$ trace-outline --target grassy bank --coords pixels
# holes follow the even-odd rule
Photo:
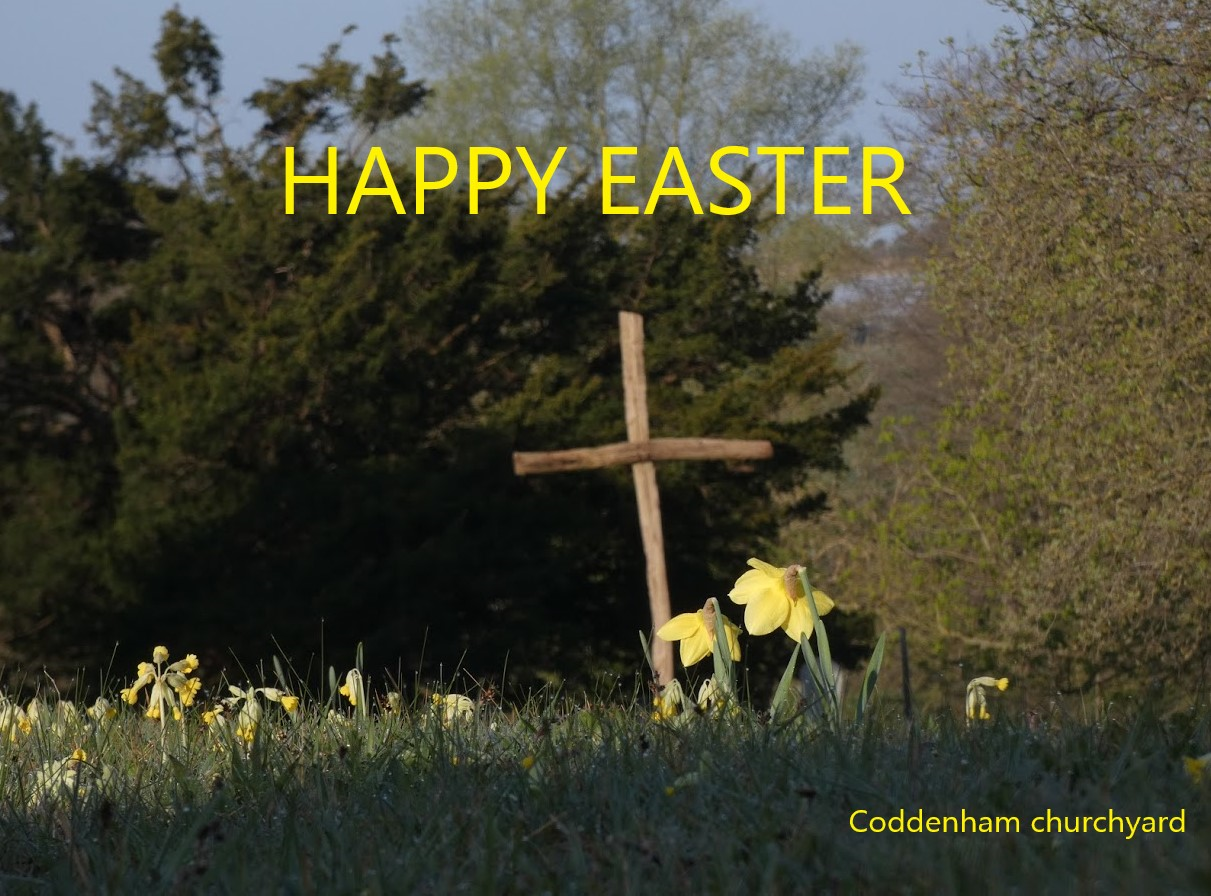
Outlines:
[[[7,703],[0,724],[8,756],[0,771],[0,892],[11,893],[648,893],[723,893],[1204,892],[1211,884],[1211,784],[1194,782],[1183,758],[1205,752],[1211,740],[1207,706],[1163,717],[1144,707],[1115,708],[1093,721],[1052,716],[1000,717],[969,726],[960,718],[931,718],[910,729],[886,701],[861,725],[829,730],[803,712],[773,723],[747,708],[653,719],[648,696],[599,702],[539,699],[509,711],[488,700],[418,699],[410,706],[364,691],[360,678],[344,680],[357,705],[336,689],[325,699],[284,700],[286,687],[221,704],[200,694],[174,718],[148,719],[146,704],[70,708],[51,699],[21,708]],[[894,829],[902,809],[907,827],[968,823],[968,832],[875,832],[884,818]],[[1030,830],[1049,811],[1086,832]],[[1149,819],[1177,817],[1185,831],[1145,832]],[[1001,832],[971,832],[970,827],[996,823]]]

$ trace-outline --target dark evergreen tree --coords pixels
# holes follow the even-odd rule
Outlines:
[[[318,143],[348,135],[359,146],[425,97],[388,46],[367,75],[332,49],[298,81],[271,83],[249,101],[267,120],[255,144],[229,146],[212,105],[220,90],[218,50],[201,24],[173,11],[156,52],[165,87],[157,91],[125,75],[117,95],[99,89],[93,125],[106,153],[99,161],[52,166],[41,127],[10,100],[0,111],[0,251],[4,252],[0,411],[5,417],[1,462],[0,597],[10,658],[62,667],[83,657],[97,663],[119,640],[140,657],[153,642],[220,656],[263,657],[278,643],[304,669],[321,644],[338,666],[365,640],[369,661],[449,674],[457,663],[491,675],[508,668],[517,682],[635,670],[638,629],[646,625],[644,563],[627,469],[524,479],[512,476],[511,451],[596,444],[625,438],[616,315],[623,307],[646,315],[653,433],[770,438],[776,459],[750,469],[712,463],[665,464],[659,471],[676,611],[722,592],[785,519],[818,508],[824,497],[805,488],[810,470],[840,465],[842,442],[864,421],[874,394],[848,391],[831,342],[816,337],[816,315],[825,298],[813,277],[786,294],[763,289],[746,259],[754,234],[751,220],[699,217],[674,207],[635,222],[604,217],[591,188],[552,198],[548,216],[516,211],[501,197],[469,216],[465,195],[433,195],[424,215],[398,215],[385,197],[365,198],[355,216],[328,216],[325,188],[299,187],[295,215],[283,214],[283,144],[298,145],[298,168],[320,172]],[[41,322],[62,309],[64,290],[76,315],[75,367]],[[46,237],[30,205],[59,195],[64,225]],[[348,203],[362,158],[343,153],[341,210]],[[392,165],[402,196],[411,195],[410,173]]]

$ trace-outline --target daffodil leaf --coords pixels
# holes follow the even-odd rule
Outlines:
[[[821,670],[819,661],[812,646],[806,635],[800,638],[800,645],[808,671],[817,689],[820,693],[824,693],[824,681]]]
[[[717,685],[730,695],[735,693],[734,682],[734,670],[730,647],[727,640],[726,631],[727,620],[723,615],[717,599],[712,597],[708,600],[715,613],[713,656],[715,681]]]
[[[772,721],[780,721],[788,712],[790,705],[790,696],[793,685],[795,669],[800,648],[797,643],[792,650],[787,666],[776,690],[771,705],[770,712]]]

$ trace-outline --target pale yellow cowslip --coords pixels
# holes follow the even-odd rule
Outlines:
[[[231,696],[222,700],[223,704],[213,710],[203,714],[203,721],[210,725],[218,721],[225,705],[229,709],[238,709],[235,720],[235,735],[246,743],[251,743],[263,716],[263,709],[260,702],[257,698],[258,694],[270,701],[280,703],[287,713],[293,714],[297,710],[299,698],[277,688],[263,687],[245,689],[229,684]]]
[[[966,716],[969,722],[977,720],[987,720],[992,718],[987,709],[986,688],[994,688],[1000,691],[1005,691],[1009,685],[1009,678],[994,678],[990,676],[982,676],[974,679],[967,685],[966,702]]]
[[[1183,761],[1188,774],[1195,785],[1201,784],[1206,774],[1208,768],[1211,768],[1211,752],[1197,758],[1187,757]]]
[[[97,722],[105,722],[117,716],[117,709],[110,704],[108,700],[104,697],[98,696],[93,705],[89,707],[86,712],[90,718]]]
[[[443,725],[447,727],[459,722],[467,722],[474,718],[475,708],[475,702],[465,695],[455,694],[444,695],[434,694],[432,698],[432,703],[435,709],[440,710]]]
[[[64,759],[44,762],[35,773],[28,797],[30,807],[59,803],[77,803],[88,797],[93,788],[94,771],[87,766],[87,754],[82,748],[76,748],[70,756]]]
[[[153,663],[141,662],[138,667],[136,681],[129,687],[121,690],[121,699],[130,705],[136,704],[139,692],[147,685],[152,685],[148,698],[147,717],[165,722],[169,709],[176,720],[182,719],[182,707],[190,707],[201,686],[199,679],[189,677],[199,666],[197,655],[189,654],[183,659],[168,665],[161,670],[169,655],[166,647],[158,646],[153,650]]]
[[[735,603],[745,606],[745,628],[751,635],[764,635],[781,628],[796,644],[804,634],[810,638],[814,630],[812,615],[798,573],[801,567],[795,566],[780,568],[751,557],[747,563],[752,568],[739,577],[729,596]],[[819,615],[824,616],[834,608],[834,603],[823,591],[813,588],[813,596]]]
[[[679,682],[675,678],[662,688],[653,700],[654,710],[651,717],[655,721],[663,721],[679,715],[684,709],[686,701],[684,692]]]
[[[19,734],[30,735],[33,725],[26,712],[18,705],[10,702],[0,695],[0,735],[7,734],[11,743],[17,743]]]
[[[345,677],[345,681],[339,689],[340,694],[346,697],[353,707],[365,707],[365,696],[363,679],[359,670],[355,668],[348,671]]]

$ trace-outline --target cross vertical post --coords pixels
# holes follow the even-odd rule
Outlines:
[[[702,438],[650,438],[647,403],[642,315],[622,310],[619,316],[627,441],[594,447],[538,452],[514,452],[514,473],[521,475],[594,469],[624,464],[632,466],[646,565],[646,574],[653,633],[672,617],[655,462],[666,460],[724,460],[741,461],[769,459],[773,454],[773,445],[765,440]],[[659,684],[668,684],[674,677],[672,644],[654,636],[651,642],[655,675]]]
[[[653,634],[671,618],[671,611],[660,506],[654,461],[635,462],[632,467],[646,566],[646,574]],[[646,391],[643,322],[639,314],[622,311],[619,316],[626,428],[628,441],[634,443],[647,443],[650,437]],[[660,685],[667,684],[673,677],[672,643],[653,636],[651,644],[653,662]]]

